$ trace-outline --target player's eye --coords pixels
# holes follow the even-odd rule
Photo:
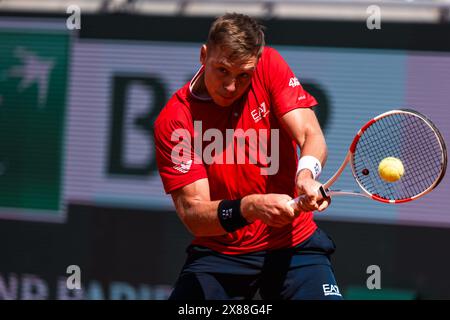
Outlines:
[[[239,75],[241,77],[239,78],[246,79],[247,79],[251,76],[247,73],[243,73]]]
[[[220,73],[225,74],[229,73],[228,72],[227,69],[223,68],[224,67],[219,67],[218,69]]]

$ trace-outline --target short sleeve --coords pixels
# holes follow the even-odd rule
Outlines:
[[[158,118],[155,122],[154,133],[157,165],[164,187],[166,193],[169,193],[186,185],[207,177],[206,170],[201,160],[201,157],[197,157],[194,151],[194,139],[192,126],[186,121],[175,120],[164,117],[162,119]]]
[[[305,90],[303,88],[298,79],[281,55],[274,48],[268,48],[267,59],[265,65],[267,77],[266,78],[269,84],[269,89],[272,101],[272,107],[278,119],[291,110],[298,108],[307,108],[317,105],[316,99]]]

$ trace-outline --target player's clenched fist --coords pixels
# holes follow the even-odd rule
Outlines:
[[[321,183],[313,179],[308,171],[304,170],[297,175],[297,179],[296,184],[299,196],[304,195],[304,196],[297,204],[297,209],[301,211],[322,211],[326,209],[331,202],[331,198],[322,198],[317,191],[320,187]]]
[[[283,194],[258,194],[254,195],[250,195],[243,198],[241,204],[241,210],[244,217],[247,221],[251,222],[256,220],[260,220],[270,226],[277,227],[281,227],[292,222],[296,216],[296,214],[291,206],[287,205],[287,202],[292,199],[290,196]]]

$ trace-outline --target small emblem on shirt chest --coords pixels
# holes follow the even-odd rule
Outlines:
[[[265,102],[262,102],[259,107],[252,110],[251,113],[252,117],[256,124],[258,122],[263,118],[267,116],[266,115],[271,111],[269,110],[267,110]]]

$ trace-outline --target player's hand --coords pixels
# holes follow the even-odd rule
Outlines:
[[[321,183],[313,179],[311,172],[307,169],[301,170],[297,176],[296,184],[299,196],[304,195],[305,197],[299,201],[297,205],[297,209],[301,211],[323,211],[328,207],[331,202],[331,198],[323,198],[318,191],[321,185]]]
[[[241,210],[244,217],[249,221],[260,220],[266,224],[273,227],[281,227],[292,222],[298,214],[294,210],[287,202],[293,199],[289,196],[284,194],[257,194],[244,197],[241,202]]]

